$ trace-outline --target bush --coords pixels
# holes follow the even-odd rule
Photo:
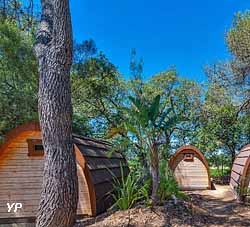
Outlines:
[[[125,177],[123,172],[123,168],[121,166],[121,180],[116,177],[114,177],[114,191],[112,195],[115,201],[115,203],[112,207],[117,207],[118,209],[123,210],[129,209],[138,201],[143,198],[142,189],[140,189],[140,184],[139,184],[141,177],[138,173],[134,171],[130,171],[127,177]]]
[[[222,169],[212,168],[210,168],[210,173],[211,177],[218,177],[223,176],[230,175],[230,168],[224,168],[222,172]]]
[[[178,191],[176,195],[177,198],[182,199],[186,201],[189,201],[190,199],[190,197],[188,195],[181,191]]]
[[[143,200],[143,201],[146,206],[150,206],[152,203],[151,196],[151,192],[152,182],[151,178],[145,178],[143,173],[141,172],[139,168],[129,172],[128,176],[124,177],[123,169],[121,166],[121,180],[114,176],[114,190],[112,193],[113,199],[114,197],[115,202],[112,208],[116,207],[120,210],[124,210],[132,208],[136,203]],[[160,162],[160,182],[158,190],[158,195],[161,203],[166,200],[171,199],[173,195],[178,198],[185,200],[189,200],[189,196],[180,191],[177,183],[173,175],[166,165],[168,163],[165,161]]]
[[[167,162],[165,160],[160,163],[160,182],[158,190],[158,195],[160,199],[160,202],[162,202],[169,199],[174,195],[177,197],[182,194],[179,192],[179,188],[177,183],[173,175],[167,166]]]
[[[142,197],[143,201],[144,199],[144,203],[147,207],[150,206],[151,206],[152,202],[150,192],[151,194],[151,187],[152,181],[150,177],[149,179],[147,179],[144,183],[144,184],[140,189],[140,190]]]
[[[160,162],[160,182],[158,190],[158,194],[161,203],[166,200],[168,200],[172,198],[172,196],[185,200],[189,200],[189,196],[185,194],[186,193],[180,191],[177,181],[176,182],[175,178],[172,173],[169,169],[167,165],[167,163],[165,160]]]

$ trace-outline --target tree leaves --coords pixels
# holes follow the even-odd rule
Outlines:
[[[6,20],[2,23],[0,23],[0,135],[22,123],[29,121],[38,119],[37,108],[38,73],[36,60],[33,51],[33,39],[32,35],[26,32],[22,31],[16,23]]]
[[[128,132],[127,131],[124,127],[125,126],[123,125],[119,127],[112,127],[108,132],[106,136],[107,138],[111,138],[119,134],[123,135]]]
[[[161,96],[159,95],[157,95],[154,99],[150,107],[149,106],[148,115],[148,119],[155,124],[155,122],[158,116],[159,116],[160,108],[160,100]]]
[[[134,113],[137,118],[138,121],[145,127],[147,127],[148,126],[150,122],[155,125],[155,123],[158,116],[159,118],[160,106],[160,95],[157,95],[153,100],[151,104],[143,103],[140,99],[129,96],[129,100],[130,100],[134,108],[136,113]]]

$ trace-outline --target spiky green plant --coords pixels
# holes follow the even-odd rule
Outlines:
[[[176,196],[176,198],[179,193],[179,188],[177,183],[173,175],[169,169],[168,169],[166,161],[165,160],[160,163],[160,182],[158,190],[158,195],[160,199],[160,202],[162,202],[166,200],[171,198],[172,194]]]
[[[114,190],[112,194],[113,197],[115,201],[115,203],[113,207],[117,207],[118,209],[123,210],[130,209],[136,202],[142,198],[142,195],[140,190],[138,190],[140,177],[135,171],[131,172],[126,176],[125,177],[124,172],[122,166],[120,167],[121,171],[121,178],[118,178],[114,176],[114,181],[113,186],[114,184]]]

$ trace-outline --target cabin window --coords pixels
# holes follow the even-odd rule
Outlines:
[[[43,156],[44,154],[44,149],[42,144],[42,140],[38,139],[27,139],[28,147],[28,156]]]
[[[194,161],[194,154],[190,153],[186,153],[185,155],[184,153],[184,161]]]

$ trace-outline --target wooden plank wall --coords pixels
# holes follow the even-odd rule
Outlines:
[[[114,176],[119,179],[121,179],[121,165],[123,168],[123,172],[124,176],[128,176],[129,170],[128,165],[123,155],[118,152],[112,152],[112,154],[108,151],[111,149],[110,144],[97,140],[90,138],[74,135],[74,142],[77,147],[83,156],[87,164],[88,168],[90,172],[92,182],[95,190],[96,206],[96,214],[100,214],[110,208],[114,202],[111,192],[113,192],[114,188]]]
[[[79,194],[78,209],[77,214],[80,215],[91,215],[92,213],[91,205],[90,200],[89,191],[87,187],[87,184],[85,176],[80,166],[81,165],[77,165],[78,180],[79,188]]]
[[[247,194],[245,195],[249,198],[247,198],[249,201],[250,197],[250,164],[247,169],[247,171],[245,179],[245,188],[248,190],[244,192]]]
[[[174,175],[176,179],[181,190],[190,190],[207,189],[209,186],[209,182],[207,170],[204,164],[203,163],[195,153],[194,156],[194,160],[192,161],[185,161],[183,160],[184,156],[183,152],[182,154],[180,154],[176,161],[177,165],[174,171]]]
[[[28,149],[27,138],[37,139],[41,139],[41,133],[37,131],[27,131],[20,134],[17,138],[12,141],[4,152],[0,157],[0,218],[11,218],[32,217],[36,216],[39,203],[42,183],[43,168],[44,164],[44,159],[42,156],[38,157],[32,157],[28,156]],[[79,197],[78,214],[80,215],[89,214],[90,210],[90,205],[89,201],[88,190],[86,187],[86,180],[79,165],[78,164],[79,187]],[[22,203],[23,208],[18,210],[15,214],[14,212],[7,213],[7,203]]]
[[[248,168],[245,166],[250,155],[250,146],[247,146],[241,150],[234,161],[231,173],[230,186],[234,191],[236,195],[237,193],[236,189],[237,191],[238,189],[239,191],[242,178],[242,174],[243,174],[245,168]],[[246,182],[249,177],[250,179],[250,175],[248,172],[246,175]]]

